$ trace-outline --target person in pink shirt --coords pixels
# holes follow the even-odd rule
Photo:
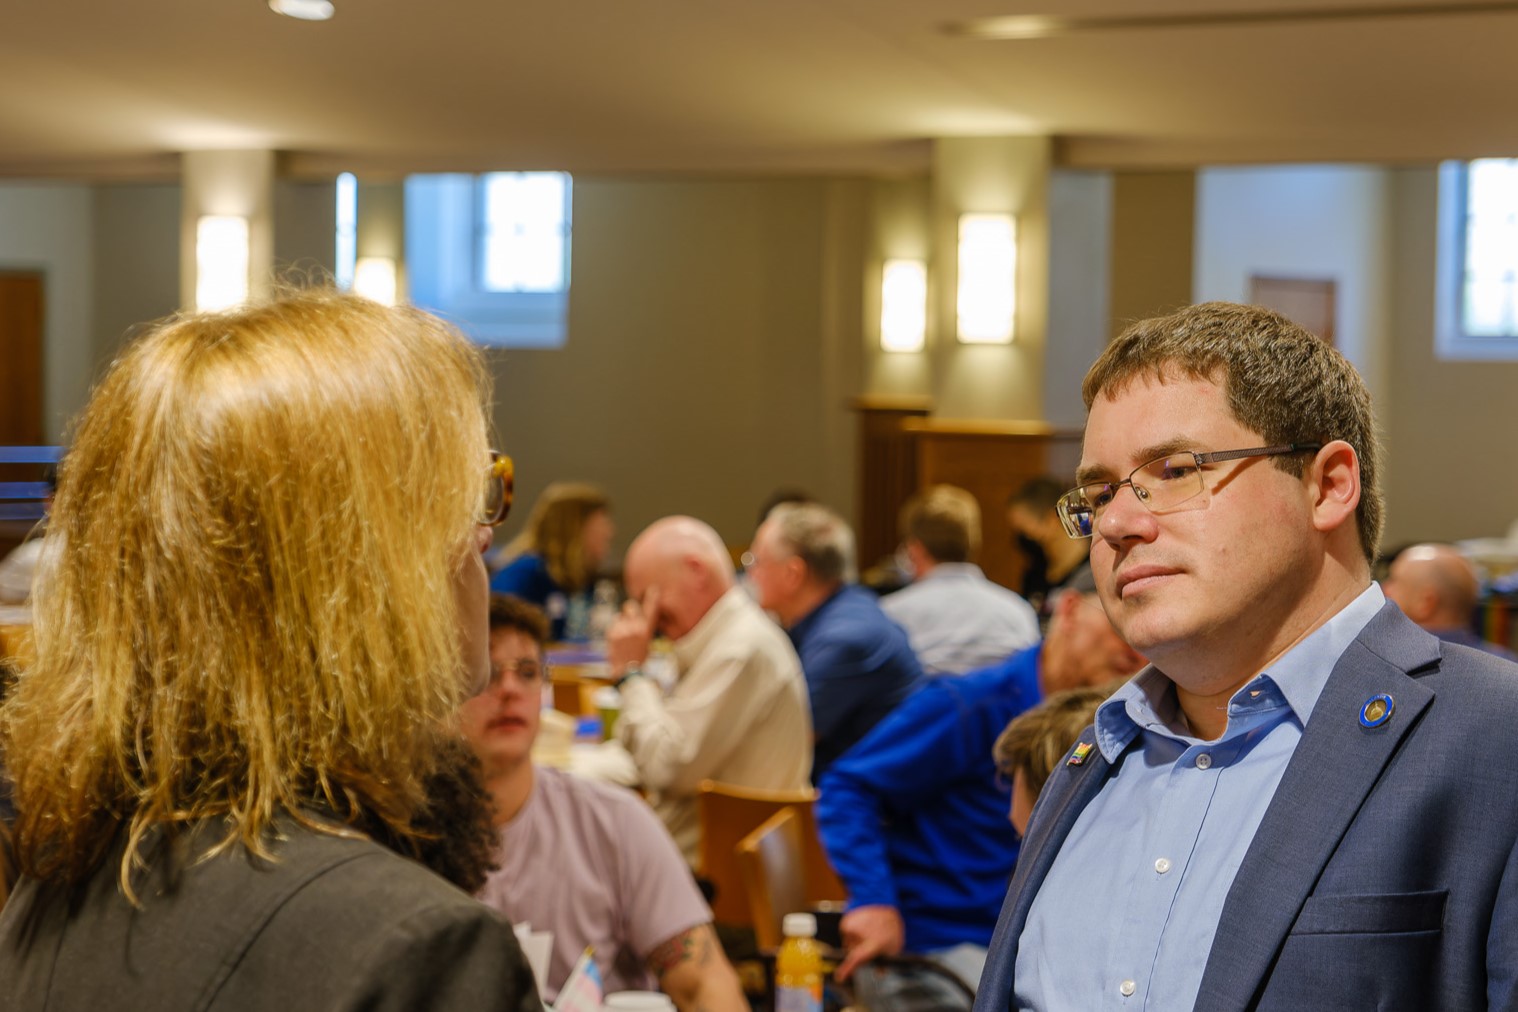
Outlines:
[[[545,997],[553,1001],[585,947],[590,945],[607,991],[661,988],[681,1011],[748,1012],[738,978],[722,952],[711,924],[711,915],[678,849],[651,809],[633,792],[532,764],[529,752],[539,729],[547,620],[539,609],[519,599],[497,594],[490,605],[491,683],[461,707],[461,728],[482,766],[499,834],[501,866],[490,875],[477,897],[512,920],[554,935],[547,981],[541,981]]]

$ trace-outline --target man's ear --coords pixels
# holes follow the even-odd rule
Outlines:
[[[1309,467],[1310,492],[1314,527],[1326,534],[1353,520],[1360,499],[1361,489],[1358,454],[1348,442],[1335,439],[1319,450]]]

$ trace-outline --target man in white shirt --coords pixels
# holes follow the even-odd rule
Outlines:
[[[911,585],[880,600],[885,613],[904,628],[926,674],[960,674],[992,665],[1037,642],[1040,634],[1037,615],[1028,602],[1014,592],[987,579],[973,560],[981,544],[981,518],[978,503],[968,491],[951,485],[937,485],[911,498],[900,515],[904,550],[915,579]]]
[[[692,867],[696,864],[700,843],[696,804],[697,787],[705,778],[759,789],[784,790],[808,787],[812,750],[812,725],[800,662],[787,637],[736,583],[731,558],[713,528],[690,517],[676,516],[657,520],[634,540],[627,553],[624,573],[629,600],[608,634],[608,663],[622,693],[622,712],[615,731],[636,765],[651,802]],[[673,639],[678,678],[668,696],[642,672],[656,631]]]

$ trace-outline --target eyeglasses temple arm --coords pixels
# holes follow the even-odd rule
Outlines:
[[[1315,452],[1321,448],[1321,444],[1311,443],[1298,444],[1294,443],[1266,447],[1208,453],[1193,453],[1198,463],[1211,463],[1251,457],[1282,455],[1299,452]]]

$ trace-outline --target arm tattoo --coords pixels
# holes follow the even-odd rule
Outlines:
[[[713,949],[710,925],[702,924],[675,936],[655,947],[646,958],[646,962],[661,981],[665,974],[683,963],[693,963],[704,969],[713,959]]]

